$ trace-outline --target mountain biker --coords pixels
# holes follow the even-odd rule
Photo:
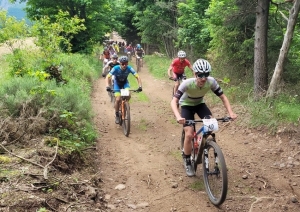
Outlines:
[[[137,43],[135,50],[135,55],[137,59],[139,56],[141,63],[141,67],[143,63],[142,58],[143,58],[145,54],[144,50],[139,43],[138,45]]]
[[[174,90],[173,93],[175,94],[180,84],[180,83],[178,79],[183,78],[185,79],[186,78],[184,74],[185,70],[185,67],[189,67],[192,72],[193,72],[193,69],[191,64],[189,60],[186,59],[186,54],[184,51],[180,50],[178,53],[178,58],[175,58],[172,62],[168,69],[168,74],[169,78],[174,80],[175,82]]]
[[[111,78],[113,75],[113,86],[114,94],[116,99],[114,107],[115,107],[115,112],[116,116],[115,123],[119,125],[119,112],[118,114],[119,108],[119,104],[121,100],[120,93],[120,89],[129,89],[130,87],[129,83],[127,78],[130,73],[134,75],[137,80],[139,86],[138,91],[142,91],[142,84],[141,79],[136,72],[132,67],[128,65],[128,57],[126,56],[121,56],[119,59],[120,65],[114,66],[108,74],[106,78],[106,89],[107,91],[111,91]],[[130,95],[129,98],[130,100]]]
[[[104,49],[102,53],[102,55],[101,53],[99,59],[102,60],[103,60],[103,68],[110,59],[111,54],[107,47],[104,47]]]
[[[114,42],[112,45],[116,52],[117,53],[119,53],[119,44],[118,46],[117,42]]]
[[[117,54],[113,54],[112,56],[112,60],[109,61],[104,67],[102,73],[102,77],[106,77],[107,72],[111,70],[114,66],[119,65],[120,65],[120,62],[118,60],[118,56]]]
[[[224,106],[232,119],[236,119],[237,115],[232,111],[230,103],[228,99],[223,92],[221,88],[215,79],[215,78],[209,76],[211,71],[211,66],[207,60],[202,59],[198,59],[193,65],[193,70],[196,78],[190,78],[182,82],[174,96],[171,102],[171,107],[173,111],[178,123],[183,124],[184,129],[185,133],[184,146],[183,158],[187,176],[194,176],[195,174],[193,167],[191,166],[191,162],[190,158],[192,149],[191,140],[193,137],[193,127],[185,124],[185,120],[194,120],[195,112],[202,119],[206,116],[211,116],[212,114],[210,110],[205,103],[203,98],[206,93],[210,90],[216,94],[222,101]],[[181,115],[177,107],[178,101],[181,106]]]
[[[116,54],[117,54],[117,53],[115,49],[111,43],[108,47],[108,49],[111,55]]]
[[[126,48],[126,53],[129,57],[129,53],[131,56],[133,53],[133,48],[131,44],[129,44]]]

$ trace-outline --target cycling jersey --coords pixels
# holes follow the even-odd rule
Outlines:
[[[140,57],[142,57],[144,53],[144,51],[141,47],[140,49],[136,48],[136,50],[135,50],[137,55]]]
[[[110,71],[114,66],[120,65],[119,61],[116,62],[117,63],[112,63],[115,61],[113,61],[112,60],[108,62],[105,66],[105,68],[110,67]]]
[[[128,81],[127,78],[130,73],[134,75],[137,79],[138,77],[138,75],[131,66],[128,65],[125,70],[122,70],[120,66],[121,65],[116,65],[118,66],[114,66],[108,74],[109,77],[114,76],[114,82],[120,84],[124,84]]]
[[[133,47],[131,46],[129,46],[125,49],[128,51],[132,53],[133,51]]]
[[[104,49],[103,53],[102,53],[105,59],[110,59],[110,53],[107,49],[106,52]]]
[[[222,96],[223,92],[221,88],[217,82],[214,77],[208,77],[203,87],[198,87],[196,83],[197,79],[195,78],[191,78],[183,81],[180,85],[175,95],[173,96],[179,99],[179,104],[182,106],[195,106],[205,102],[203,98],[206,93],[210,90],[211,90],[218,96]]]
[[[189,60],[186,59],[182,61],[181,62],[179,58],[177,58],[173,60],[171,65],[172,67],[172,71],[177,74],[183,74],[184,72],[185,67],[187,67],[191,65],[189,61]]]

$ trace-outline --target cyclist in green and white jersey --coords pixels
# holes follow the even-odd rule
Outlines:
[[[184,166],[185,166],[187,176],[194,176],[195,174],[194,170],[191,165],[190,155],[192,150],[191,139],[193,139],[193,130],[192,126],[188,126],[185,124],[185,120],[194,120],[194,115],[197,114],[202,120],[205,116],[209,116],[213,115],[205,103],[204,98],[205,94],[210,90],[216,94],[222,101],[224,106],[232,119],[236,119],[237,115],[233,112],[229,101],[223,92],[216,79],[210,76],[211,66],[207,60],[202,59],[198,59],[193,65],[193,69],[196,78],[191,78],[186,80],[181,83],[171,102],[171,106],[178,123],[183,124],[185,133],[184,148],[183,158],[185,162]],[[178,102],[181,106],[181,115],[177,106]]]

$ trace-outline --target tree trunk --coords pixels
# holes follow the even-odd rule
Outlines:
[[[284,63],[288,54],[288,53],[292,39],[299,12],[300,4],[300,0],[295,0],[294,3],[293,7],[291,8],[286,31],[283,42],[282,47],[280,51],[279,57],[277,61],[275,69],[267,92],[267,97],[274,97],[278,89],[278,85],[280,84],[281,76],[282,76]]]
[[[268,23],[268,18],[270,1],[268,0],[258,0],[256,11],[256,22],[255,31],[254,64],[254,99],[258,100],[259,99],[263,96],[267,89],[268,83],[267,60],[267,45]]]

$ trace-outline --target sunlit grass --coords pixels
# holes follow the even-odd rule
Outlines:
[[[160,57],[153,55],[147,55],[144,59],[145,63],[146,63],[150,73],[155,77],[161,79],[167,79],[168,77],[167,71],[169,66],[170,66],[171,60],[168,58],[164,57]]]
[[[192,190],[199,191],[204,191],[205,189],[204,182],[202,180],[198,180],[196,181],[189,185],[189,186]]]
[[[131,74],[128,76],[128,80],[130,85],[130,89],[137,89],[139,86],[137,81],[135,77]],[[134,93],[130,94],[133,95],[137,96],[137,101],[148,102],[149,102],[149,98],[147,96],[144,92],[140,92],[138,93]]]
[[[138,128],[143,131],[146,131],[147,129],[147,125],[148,125],[146,120],[145,119],[141,119],[138,124]]]
[[[177,150],[173,150],[175,151],[171,151],[168,153],[176,159],[176,160],[181,161],[182,161],[182,158],[181,151]]]
[[[1,63],[0,70],[0,82],[1,82],[7,78],[9,67],[9,63],[5,60],[5,56],[0,56],[0,65]]]

